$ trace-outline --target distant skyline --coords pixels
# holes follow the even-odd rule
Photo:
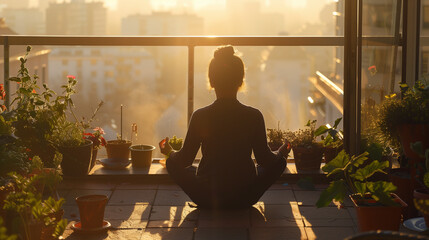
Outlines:
[[[150,0],[151,4],[155,10],[166,10],[175,6],[178,0]],[[225,5],[226,0],[194,0],[193,5],[195,9],[199,9],[208,5],[214,4],[219,5]],[[288,6],[294,8],[302,8],[306,6],[308,1],[306,0],[284,0],[283,2]],[[117,3],[119,0],[85,0],[86,2],[99,1],[104,2],[106,7],[112,10],[116,10]],[[270,5],[272,2],[279,0],[258,0],[266,5]],[[30,7],[36,7],[39,0],[30,0]],[[319,1],[325,3],[333,1],[335,0],[324,0]],[[72,0],[56,0],[57,2],[70,1]],[[127,0],[120,0],[125,2]]]

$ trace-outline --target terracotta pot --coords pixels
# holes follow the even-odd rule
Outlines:
[[[423,149],[429,148],[429,124],[405,124],[398,126],[398,131],[400,138],[402,148],[406,157],[408,158],[409,162],[411,176],[414,178],[416,175],[416,166],[419,166],[420,172],[424,172],[423,166],[424,166],[425,159],[421,157],[411,149],[410,144],[420,141],[423,145]],[[415,181],[413,186],[418,186]]]
[[[90,167],[89,171],[91,171],[91,169],[95,166],[97,158],[98,150],[98,149],[93,147],[92,151],[92,155]]]
[[[324,159],[325,163],[327,163],[334,159],[343,148],[343,146],[339,146],[341,147],[324,147]]]
[[[323,153],[323,147],[320,145],[315,145],[310,148],[300,147],[292,147],[292,151],[293,150],[296,167],[297,170],[320,170],[320,166],[322,161]]]
[[[148,167],[151,165],[152,161],[152,153],[155,148],[154,146],[150,145],[134,145],[129,148],[131,152],[131,159],[133,168],[139,168]]]
[[[86,140],[85,144],[77,147],[69,147],[65,146],[59,147],[59,151],[62,153],[63,157],[61,164],[63,175],[68,176],[82,176],[87,175],[89,171],[92,154],[92,141]]]
[[[403,201],[407,203],[408,207],[403,209],[403,215],[404,219],[414,218],[418,216],[418,212],[413,203],[413,193],[414,191],[412,187],[412,182],[409,170],[410,169],[399,168],[395,169],[390,169],[388,177],[389,177],[389,181],[393,183],[397,188],[395,192]]]
[[[75,198],[78,205],[80,215],[81,225],[83,229],[88,229],[101,228],[103,225],[105,207],[109,198],[105,195],[86,195]]]
[[[378,204],[373,198],[365,199],[364,198],[365,206],[360,202],[358,203],[353,194],[349,196],[353,202],[355,206],[358,222],[359,231],[363,232],[368,231],[383,230],[398,231],[400,226],[401,220],[401,216],[402,208],[407,207],[407,204],[395,194],[393,193],[390,195],[395,199],[393,200],[401,205],[397,206],[385,206]]]
[[[108,158],[111,159],[120,159],[124,160],[124,159],[128,160],[130,155],[130,151],[129,148],[131,145],[131,141],[121,140],[110,140],[112,141],[107,141],[106,145],[105,145],[107,153]]]
[[[413,195],[416,201],[421,200],[428,200],[429,198],[429,190],[427,189],[415,189],[413,193]],[[426,227],[428,227],[429,225],[429,214],[422,213],[425,221]]]

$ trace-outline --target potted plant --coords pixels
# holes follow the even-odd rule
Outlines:
[[[12,117],[11,122],[14,129],[14,135],[18,138],[20,146],[25,146],[28,151],[29,158],[38,155],[42,160],[46,167],[53,167],[53,159],[56,151],[55,147],[51,141],[49,141],[51,135],[58,127],[57,121],[65,115],[66,110],[72,102],[71,95],[75,92],[74,88],[76,82],[69,79],[68,83],[63,86],[64,90],[63,95],[58,95],[44,84],[41,91],[38,85],[38,75],[31,76],[25,65],[29,54],[31,50],[31,46],[27,46],[27,50],[25,56],[19,59],[21,64],[17,77],[12,77],[8,80],[19,84],[13,102],[15,107],[9,111]]]
[[[411,149],[415,152],[421,157],[425,158],[424,166],[420,168],[425,170],[421,172],[417,172],[418,175],[414,178],[420,183],[420,187],[415,189],[413,194],[414,198],[413,201],[416,208],[423,214],[426,226],[427,228],[429,225],[429,170],[428,172],[429,166],[429,147],[425,150],[423,146],[422,142],[411,143]]]
[[[407,159],[411,161],[408,165],[411,170],[411,176],[415,176],[415,168],[416,164],[424,162],[424,159],[410,149],[410,143],[419,141],[423,143],[424,148],[429,148],[429,85],[422,80],[415,82],[414,87],[410,87],[406,84],[401,84],[402,99],[395,94],[386,97],[385,101],[381,105],[379,111],[379,116],[377,124],[385,138],[389,141],[391,146],[400,146],[407,158]]]
[[[323,146],[320,142],[316,142],[315,128],[316,124],[316,120],[311,121],[309,120],[306,125],[304,129],[300,129],[297,131],[285,131],[285,137],[291,144],[297,170],[316,170],[320,169],[320,167],[323,155]]]
[[[174,151],[180,151],[183,146],[183,138],[177,138],[175,134],[173,137],[168,139],[168,143]],[[163,159],[159,160],[159,162],[165,169],[166,166],[166,159]],[[166,156],[167,158],[169,157],[167,156]]]
[[[151,165],[152,161],[152,153],[155,148],[154,146],[150,145],[145,145],[141,144],[139,145],[134,145],[130,146],[131,156],[131,160],[133,168],[141,168],[148,167]]]
[[[338,131],[337,128],[342,119],[343,118],[339,118],[335,120],[334,126],[325,125],[321,125],[318,129],[315,130],[315,136],[321,136],[324,149],[324,153],[325,161],[326,163],[330,161],[342,150],[343,146],[343,136],[342,131]],[[326,133],[326,136],[322,135]]]
[[[93,143],[92,157],[90,166],[90,170],[93,168],[96,162],[97,157],[98,149],[102,148],[101,147],[106,145],[106,141],[103,136],[105,133],[103,129],[99,127],[97,127],[93,129],[93,133],[84,133],[85,138],[91,140]]]
[[[279,126],[279,121],[277,129],[275,129],[267,128],[267,134],[268,146],[270,147],[271,151],[277,151],[283,144],[284,135],[284,131],[281,130]]]
[[[120,118],[121,118],[120,125],[120,133],[117,138],[116,140],[111,140],[107,141],[106,146],[106,151],[109,159],[114,159],[118,161],[129,161],[130,149],[128,148],[132,145],[131,141],[128,141],[123,139],[122,126],[123,106],[124,105],[121,105],[121,109]]]
[[[345,197],[348,193],[355,206],[360,231],[383,230],[390,230],[394,231],[399,229],[401,217],[401,212],[402,208],[407,206],[394,192],[396,188],[391,182],[381,181],[370,181],[370,177],[379,172],[385,173],[384,171],[389,165],[388,161],[380,162],[377,160],[372,161],[369,165],[362,167],[367,159],[368,153],[366,152],[358,156],[354,156],[350,157],[343,149],[336,157],[321,169],[327,173],[327,177],[335,179],[330,183],[329,187],[322,192],[319,199],[316,204],[317,207],[324,207],[329,205],[332,200],[343,203]]]
[[[15,173],[11,173],[10,175],[13,179],[15,190],[8,195],[5,201],[4,209],[14,211],[19,216],[21,228],[22,229],[21,236],[22,239],[41,239],[43,231],[49,231],[45,228],[51,228],[55,229],[52,233],[52,239],[56,239],[61,236],[65,229],[67,224],[67,220],[63,219],[56,214],[56,211],[60,211],[64,199],[56,200],[49,198],[46,200],[42,200],[42,196],[40,192],[37,191],[34,185],[39,179],[40,175],[35,175],[31,177],[27,178]]]
[[[64,176],[80,176],[87,175],[89,171],[92,157],[92,141],[84,138],[83,134],[84,130],[78,123],[68,121],[64,117],[57,122],[59,128],[52,133],[51,140],[58,149],[61,154],[62,154],[63,158],[61,162],[61,168]]]
[[[76,201],[79,208],[80,218],[80,225],[81,229],[98,229],[103,227],[104,223],[104,217],[105,207],[109,198],[105,195],[86,195],[82,196],[76,197]]]

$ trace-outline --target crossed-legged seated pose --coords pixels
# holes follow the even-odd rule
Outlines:
[[[232,46],[225,46],[217,49],[209,66],[209,78],[210,84],[215,90],[217,99],[210,105],[197,110],[193,113],[183,147],[180,151],[174,152],[168,142],[168,138],[161,141],[159,145],[162,153],[169,156],[166,161],[167,170],[170,176],[197,205],[202,208],[240,208],[249,207],[256,203],[263,194],[279,177],[284,171],[286,164],[286,158],[290,151],[290,144],[286,142],[282,145],[277,153],[272,153],[267,144],[266,130],[263,116],[259,110],[242,104],[237,99],[237,93],[243,83],[244,73],[244,65],[240,57],[234,55],[235,51]],[[191,166],[201,145],[202,151],[202,157],[198,168]],[[257,166],[252,159],[252,150],[257,163]]]

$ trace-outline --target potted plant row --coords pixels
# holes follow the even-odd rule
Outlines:
[[[316,141],[315,129],[316,125],[316,120],[311,121],[309,120],[306,125],[304,129],[300,129],[297,131],[286,131],[284,134],[285,137],[291,144],[297,170],[315,170],[319,169],[322,161],[323,153],[323,144]]]
[[[317,207],[326,207],[334,200],[343,203],[344,199],[348,195],[353,202],[356,210],[358,221],[359,231],[384,230],[398,231],[400,225],[402,209],[408,205],[398,197],[394,192],[396,188],[391,182],[381,181],[371,181],[370,179],[375,173],[380,172],[386,174],[385,170],[389,167],[389,162],[375,160],[365,166],[364,165],[367,160],[368,153],[366,152],[358,156],[350,156],[343,150],[331,161],[324,166],[322,170],[328,173],[327,177],[334,179],[330,184],[329,187],[322,192],[319,199],[316,204]]]

